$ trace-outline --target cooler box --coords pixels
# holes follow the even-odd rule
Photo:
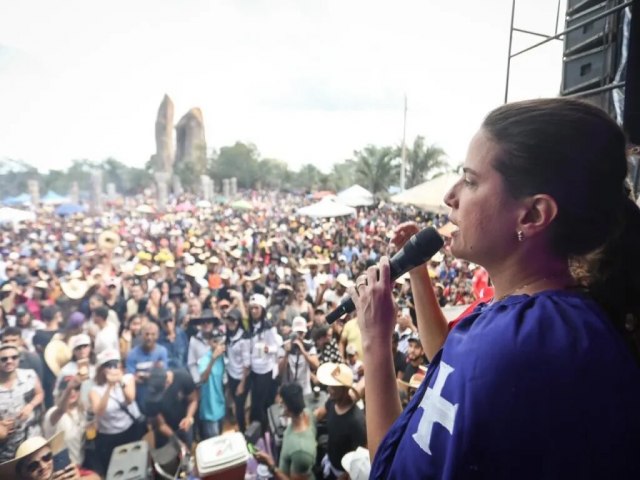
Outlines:
[[[246,469],[246,463],[250,456],[247,449],[246,441],[242,433],[238,432],[231,432],[202,441],[197,445],[195,455],[197,472],[201,480],[207,479],[216,480],[244,480]]]

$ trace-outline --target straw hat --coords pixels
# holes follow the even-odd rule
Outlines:
[[[48,440],[40,436],[30,437],[20,444],[15,454],[14,459],[0,464],[0,478],[7,480],[20,479],[16,470],[17,466],[20,461],[44,447],[49,445],[54,455],[63,450],[65,446],[64,432],[59,432]]]
[[[202,278],[206,275],[208,271],[207,267],[203,264],[199,263],[193,263],[195,264],[188,265],[185,269],[185,274],[192,277],[197,278]]]
[[[44,358],[47,365],[53,373],[54,373],[57,377],[61,370],[72,358],[72,351],[64,341],[54,337],[47,345],[44,352]]]
[[[317,378],[320,383],[329,386],[352,387],[353,383],[353,371],[345,364],[328,362],[321,365],[320,366],[317,371]]]
[[[73,300],[78,300],[84,297],[89,287],[86,281],[75,278],[71,278],[69,281],[61,283],[61,288],[64,294],[69,298]]]
[[[228,268],[223,268],[221,272],[220,273],[220,278],[224,280],[225,279],[231,279],[233,272]]]
[[[351,281],[345,273],[341,273],[336,277],[336,282],[346,288],[349,288],[354,285],[353,281]]]
[[[133,272],[135,276],[145,276],[149,274],[150,270],[148,266],[143,264],[139,263],[135,265],[134,270]]]
[[[69,278],[72,279],[82,279],[83,277],[83,273],[79,270],[74,270],[69,274]]]
[[[251,273],[244,276],[244,280],[249,281],[255,281],[260,279],[262,275],[261,276],[260,272],[255,271]]]
[[[98,247],[103,250],[111,251],[117,247],[120,243],[120,237],[117,233],[110,230],[105,230],[99,235],[98,240]]]

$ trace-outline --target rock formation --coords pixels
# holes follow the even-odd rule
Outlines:
[[[191,108],[180,120],[176,126],[176,146],[175,163],[179,164],[182,162],[198,162],[206,157],[206,145],[202,112],[199,108]]]
[[[152,161],[156,171],[171,173],[174,161],[174,139],[173,128],[174,106],[172,101],[166,93],[159,108],[155,126],[156,152]]]

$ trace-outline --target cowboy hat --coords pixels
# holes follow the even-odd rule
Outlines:
[[[262,275],[261,276],[260,272],[255,271],[251,273],[244,276],[244,280],[247,281],[255,281],[260,279]]]
[[[354,285],[353,281],[351,281],[345,273],[341,273],[337,276],[336,281],[337,283],[346,288],[349,288]]]
[[[72,351],[66,343],[58,338],[54,337],[47,345],[44,352],[44,356],[46,364],[57,377],[63,367],[72,359]]]
[[[329,386],[352,387],[353,383],[353,371],[345,364],[328,362],[321,365],[320,366],[317,371],[317,378],[320,383]]]
[[[148,266],[140,263],[137,263],[134,268],[133,272],[135,276],[145,276],[149,274],[150,270]]]
[[[89,287],[86,281],[77,278],[73,278],[68,281],[61,283],[61,288],[64,294],[69,298],[73,300],[78,300],[84,297]]]
[[[112,251],[114,249],[120,244],[120,237],[117,233],[110,230],[105,230],[99,235],[98,240],[98,247],[102,250]]]
[[[20,444],[13,459],[0,464],[0,479],[7,480],[19,479],[17,468],[19,462],[47,445],[51,448],[53,455],[57,454],[65,448],[65,441],[64,432],[60,431],[47,440],[40,436],[30,437]]]
[[[188,265],[185,269],[185,274],[192,277],[197,278],[202,278],[206,275],[208,270],[206,266],[200,263],[193,263],[195,264]]]

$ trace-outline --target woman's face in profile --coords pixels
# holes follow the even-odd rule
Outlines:
[[[456,257],[477,263],[486,267],[502,261],[517,244],[517,226],[519,218],[523,213],[523,203],[512,198],[507,190],[502,175],[493,167],[501,153],[498,145],[481,129],[471,141],[463,168],[462,177],[445,196],[445,202],[451,209],[449,220],[459,228],[452,232],[451,251]]]

